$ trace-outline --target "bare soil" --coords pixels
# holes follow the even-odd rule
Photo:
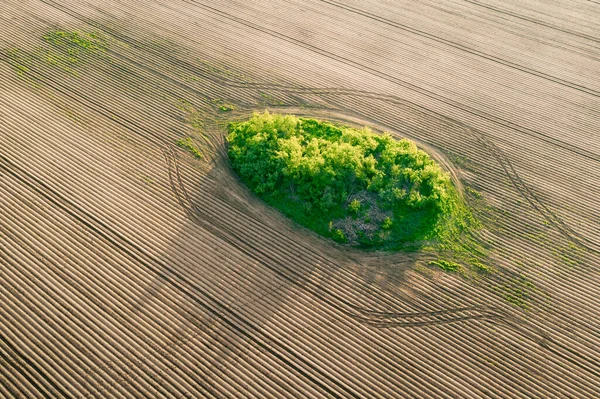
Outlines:
[[[543,398],[600,398],[600,274],[600,3],[581,0],[567,2],[355,0],[224,1],[6,0],[0,3],[0,397],[49,398],[335,398]],[[491,271],[446,272],[428,263],[438,257],[436,252],[391,253],[363,252],[327,241],[287,220],[244,188],[227,163],[224,136],[227,122],[266,108],[370,126],[416,140],[450,170],[483,227],[473,239],[488,248]],[[65,72],[45,59],[43,34],[55,30],[96,32],[110,38],[108,50]],[[176,145],[182,137],[192,137],[203,157],[199,159]],[[17,48],[26,58],[14,58]]]

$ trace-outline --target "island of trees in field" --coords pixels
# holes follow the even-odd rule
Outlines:
[[[246,185],[264,201],[282,212],[291,219],[323,236],[356,246],[395,249],[435,239],[448,223],[459,206],[460,201],[449,175],[425,152],[417,148],[415,143],[407,139],[395,140],[389,133],[375,134],[368,127],[357,129],[315,119],[264,112],[255,114],[247,121],[230,124],[227,139],[229,143],[228,153],[233,167]]]

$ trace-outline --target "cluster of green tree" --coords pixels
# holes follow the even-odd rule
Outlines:
[[[360,130],[313,119],[266,113],[253,115],[248,121],[230,124],[228,138],[230,159],[234,169],[251,190],[298,222],[324,235],[345,241],[351,232],[333,228],[337,221],[349,218],[362,219],[362,227],[379,220],[379,233],[366,235],[366,230],[355,234],[361,244],[382,244],[394,241],[404,242],[429,238],[441,216],[453,210],[455,193],[448,175],[424,152],[418,149],[414,143],[406,139],[395,140],[389,134],[377,135],[366,127]],[[375,219],[371,208],[377,208],[377,212],[388,217]],[[375,198],[375,202],[363,203],[357,198]]]

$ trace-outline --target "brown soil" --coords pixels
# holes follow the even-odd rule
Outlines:
[[[549,2],[357,0],[224,1],[6,0],[0,6],[0,397],[57,398],[343,397],[354,398],[600,397],[600,284],[600,122],[600,5],[592,1]],[[484,226],[475,238],[489,249],[493,273],[448,273],[428,263],[437,257],[431,252],[391,254],[350,250],[300,228],[251,195],[228,167],[224,137],[227,122],[266,108],[381,128],[415,140],[450,170]],[[75,67],[76,75],[62,71],[40,57],[44,33],[56,29],[100,32],[112,40],[107,53]],[[200,160],[174,144],[185,135],[193,138],[204,157]],[[31,56],[22,70],[10,50],[16,48]],[[234,104],[234,111],[220,111],[220,104]]]

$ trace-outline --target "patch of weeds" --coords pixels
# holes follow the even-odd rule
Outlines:
[[[234,104],[224,103],[223,99],[217,98],[211,99],[211,103],[217,105],[220,112],[228,112],[232,111],[236,108]]]
[[[531,307],[531,295],[537,290],[534,284],[523,274],[519,274],[518,276],[503,284],[496,288],[501,292],[503,298],[508,302],[525,310],[529,310]]]
[[[446,271],[451,272],[455,272],[461,269],[461,265],[451,261],[439,259],[440,260],[434,261],[429,261],[428,264],[437,266]]]
[[[231,104],[222,104],[221,106],[220,104],[219,110],[223,112],[229,112],[234,110],[235,108],[235,106]]]
[[[188,101],[184,99],[179,99],[175,105],[179,110],[183,111],[185,115],[184,119],[186,124],[192,127],[195,131],[200,132],[203,130],[204,126],[200,113],[195,106]]]
[[[553,255],[561,262],[567,266],[571,267],[580,266],[585,263],[585,248],[582,247],[572,242],[566,243],[568,244],[557,247],[552,250]]]
[[[58,30],[47,33],[43,37],[44,41],[51,46],[42,50],[41,53],[42,60],[48,65],[57,67],[73,75],[77,75],[76,71],[72,68],[86,60],[91,55],[102,53],[106,51],[108,44],[107,40],[99,34],[73,31],[67,31]]]
[[[482,194],[474,189],[468,186],[465,186],[465,191],[473,197],[477,199],[481,199],[482,198]]]
[[[450,158],[453,163],[460,168],[470,172],[475,172],[475,168],[473,163],[466,156],[462,155],[452,155]]]
[[[473,266],[476,270],[487,273],[495,273],[496,271],[493,267],[485,264],[481,262],[476,258],[471,258],[468,262],[469,265]]]
[[[77,75],[75,68],[86,60],[92,55],[96,55],[105,52],[108,46],[108,41],[102,36],[95,33],[91,33],[72,31],[55,30],[47,33],[43,37],[45,45],[34,50],[31,54],[27,54],[16,48],[6,51],[6,54],[12,62],[16,72],[20,76],[24,76],[31,71],[35,62],[39,62],[52,67],[58,68],[72,75]]]
[[[43,38],[46,42],[58,47],[63,48],[65,52],[74,57],[85,52],[94,52],[105,51],[107,46],[107,41],[99,35],[95,33],[82,33],[75,31],[69,32],[67,31],[57,30],[45,34]]]
[[[18,48],[12,48],[4,51],[5,55],[11,60],[13,67],[15,71],[20,77],[24,77],[30,70],[31,65],[32,61],[31,57],[26,54]]]
[[[178,140],[176,143],[178,146],[186,150],[195,156],[196,158],[200,159],[204,158],[202,154],[195,145],[193,141],[190,137],[185,137],[183,138]]]
[[[278,100],[274,97],[268,94],[263,92],[259,92],[260,97],[259,102],[259,104],[263,105],[272,106],[283,106],[284,104],[283,102]]]

